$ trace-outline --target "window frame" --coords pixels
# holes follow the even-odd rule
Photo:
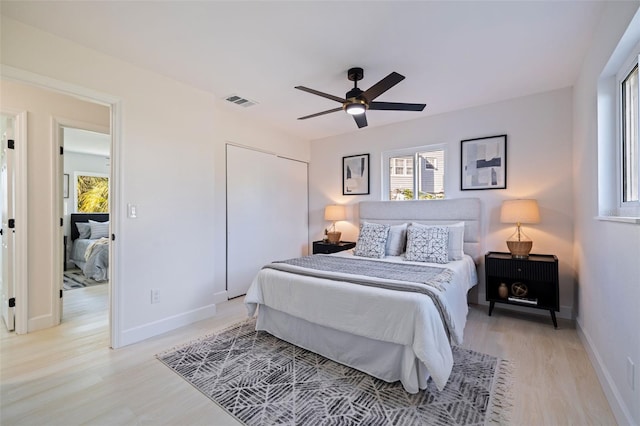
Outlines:
[[[616,86],[616,169],[616,200],[619,216],[627,216],[640,217],[640,199],[632,201],[624,201],[624,183],[625,179],[624,172],[625,152],[624,145],[625,143],[623,135],[624,131],[624,124],[623,83],[634,70],[640,63],[640,43],[633,50],[616,74],[615,80]],[[638,94],[637,98],[639,103],[636,107],[636,114],[640,115],[640,86],[638,83]],[[640,150],[640,137],[637,137],[635,142],[636,150]],[[640,170],[640,154],[636,166],[637,170]],[[636,185],[640,186],[640,174]],[[640,116],[637,121],[640,122]]]
[[[384,201],[390,201],[391,176],[409,176],[403,175],[392,174],[390,168],[390,159],[396,157],[406,157],[413,156],[413,188],[414,198],[411,200],[419,200],[418,179],[419,173],[415,172],[419,164],[418,154],[439,151],[443,151],[442,164],[438,165],[437,169],[444,168],[443,178],[444,198],[446,198],[447,194],[446,160],[447,156],[447,143],[437,144],[415,147],[386,151],[382,152],[381,158],[382,182],[381,186],[382,190],[381,199]],[[431,201],[429,200],[421,200],[424,201]]]

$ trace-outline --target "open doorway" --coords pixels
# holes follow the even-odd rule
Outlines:
[[[61,125],[61,142],[64,146],[63,165],[63,181],[62,201],[64,218],[63,223],[63,268],[62,289],[64,293],[61,317],[62,322],[75,316],[79,308],[88,305],[100,305],[108,302],[109,270],[110,257],[109,253],[110,233],[109,235],[111,148],[111,139],[110,134]]]
[[[15,283],[14,279],[15,267],[15,256],[14,252],[15,242],[15,229],[14,225],[15,215],[15,160],[14,156],[15,142],[13,135],[14,131],[14,117],[4,114],[0,116],[0,133],[1,137],[0,156],[0,207],[1,217],[0,240],[0,280],[2,312],[2,319],[7,330],[11,331],[15,330]]]

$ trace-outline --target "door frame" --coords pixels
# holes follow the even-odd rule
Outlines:
[[[15,159],[14,163],[15,169],[15,218],[17,226],[14,247],[15,268],[14,273],[14,278],[16,305],[14,309],[15,318],[14,327],[15,334],[27,334],[28,306],[24,301],[28,301],[28,208],[27,179],[27,128],[27,111],[3,107],[0,110],[0,114],[13,117],[14,121]]]
[[[116,236],[116,240],[110,243],[110,259],[109,274],[110,278],[109,295],[109,309],[110,347],[115,348],[122,346],[122,316],[120,308],[123,304],[123,294],[120,290],[121,276],[121,270],[118,266],[122,257],[122,248],[118,241],[117,237],[120,233],[121,220],[124,216],[120,212],[119,206],[124,205],[122,198],[121,182],[122,172],[120,155],[121,151],[122,129],[122,100],[118,97],[77,85],[6,65],[0,63],[0,75],[5,79],[30,84],[48,90],[72,96],[86,101],[100,104],[110,107],[111,117],[110,131],[111,139],[111,176],[110,215],[110,229],[112,234]],[[58,257],[62,246],[62,239],[60,242],[54,241],[55,245],[53,255]],[[21,288],[16,288],[16,294],[26,293],[27,281],[21,283]],[[23,307],[25,330],[28,316],[26,303]],[[58,220],[58,209],[53,220]],[[52,181],[57,182],[56,176],[52,176]],[[60,194],[60,200],[55,202],[61,203],[62,194]],[[25,185],[23,194],[27,194]],[[58,161],[57,155],[54,161]]]
[[[64,171],[64,155],[57,154],[62,152],[67,153],[64,149],[64,141],[62,136],[63,128],[72,128],[96,132],[106,134],[110,134],[110,128],[94,124],[72,119],[57,117],[51,117],[51,126],[53,138],[53,172],[57,179],[52,179],[53,187],[54,200],[56,200],[56,206],[53,212],[58,212],[60,218],[64,217],[63,179]],[[61,265],[66,256],[63,249],[64,227],[60,226],[54,239],[54,243],[53,254],[56,259],[53,264],[54,268],[54,276],[60,278],[58,287],[53,286],[52,307],[53,324],[59,325],[63,317],[63,301],[59,293],[61,289],[64,271]],[[111,214],[112,205],[111,202],[111,190],[110,188],[109,201],[109,214]],[[114,262],[109,261],[109,274],[112,273],[112,263]],[[112,182],[111,177],[112,169],[109,173],[110,185]],[[111,147],[113,144],[113,139],[111,136]],[[70,182],[69,191],[71,191],[72,187]],[[112,149],[110,149],[110,157],[111,159]],[[112,284],[110,279],[108,286]],[[110,161],[111,165],[114,163]]]

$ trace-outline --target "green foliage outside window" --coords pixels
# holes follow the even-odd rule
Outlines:
[[[109,182],[107,177],[85,176],[78,176],[77,180],[78,212],[91,213],[103,212],[108,213],[109,209],[108,197],[109,193]]]

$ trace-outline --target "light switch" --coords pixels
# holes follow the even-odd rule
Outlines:
[[[137,206],[132,204],[128,204],[128,217],[131,218],[137,218]]]

